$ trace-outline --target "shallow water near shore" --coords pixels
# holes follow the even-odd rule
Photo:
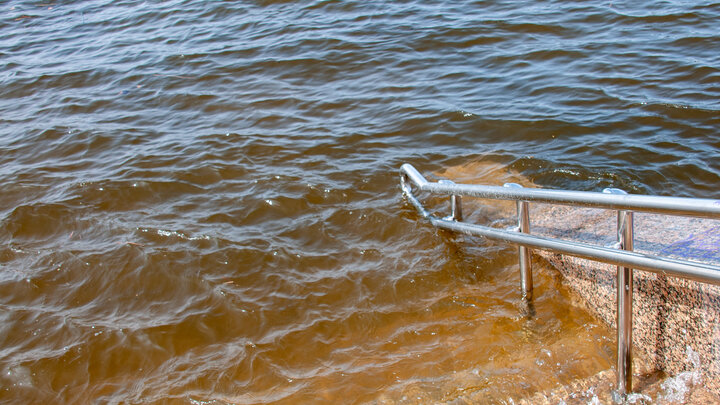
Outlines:
[[[614,333],[578,307],[553,270],[538,265],[532,309],[520,298],[516,248],[432,229],[400,197],[398,168],[410,162],[425,175],[499,184],[511,180],[544,187],[594,190],[615,186],[636,193],[716,198],[720,177],[720,3],[709,1],[652,3],[500,2],[253,1],[238,3],[187,1],[154,2],[95,1],[69,2],[8,1],[0,9],[0,403],[429,403],[454,401],[472,393],[502,404],[612,368]],[[504,225],[500,212],[468,212],[469,219]]]

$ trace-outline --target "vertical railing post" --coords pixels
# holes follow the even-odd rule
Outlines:
[[[531,254],[530,249],[524,246],[519,246],[519,264],[521,276],[521,287],[523,295],[528,300],[532,299],[533,289]],[[529,201],[516,201],[517,209],[517,213],[518,231],[522,233],[530,233],[529,208]],[[522,186],[516,183],[505,183],[503,187],[514,188],[523,188]]]
[[[633,268],[618,266],[617,271],[617,380],[618,395],[624,396],[632,390],[632,305],[633,283]],[[617,227],[618,249],[633,251],[633,211],[618,211]],[[612,194],[628,194],[624,191],[616,188],[606,188],[602,192]]]
[[[451,194],[450,201],[451,214],[449,218],[455,221],[462,221],[463,216],[462,211],[462,199],[460,195]],[[452,185],[456,184],[453,181],[444,179],[439,181],[440,184],[446,184]]]

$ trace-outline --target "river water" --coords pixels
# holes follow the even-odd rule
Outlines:
[[[488,403],[504,403],[612,368],[614,335],[580,308],[550,268],[536,269],[534,310],[529,311],[520,298],[515,248],[433,230],[401,199],[397,173],[401,163],[413,163],[426,177],[451,169],[492,173],[485,181],[496,184],[517,177],[543,187],[595,190],[611,186],[638,193],[716,198],[720,177],[720,3],[711,1],[454,1],[450,2],[318,1],[8,1],[0,7],[0,403],[431,403],[481,397]]]

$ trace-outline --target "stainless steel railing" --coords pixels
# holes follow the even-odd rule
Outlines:
[[[633,252],[633,212],[643,212],[720,219],[720,200],[653,196],[628,194],[621,190],[612,188],[606,189],[601,193],[559,190],[529,189],[513,183],[497,186],[456,184],[451,181],[428,182],[412,165],[403,164],[400,170],[401,187],[404,195],[417,211],[435,227],[517,244],[519,248],[521,287],[524,298],[532,299],[532,272],[529,248],[542,249],[617,265],[617,345],[618,349],[617,374],[618,393],[623,396],[632,390],[632,302],[633,268],[708,283],[720,285],[720,267],[704,263]],[[618,211],[618,243],[612,248],[530,234],[529,202],[552,203],[576,206],[603,208]],[[517,202],[518,225],[515,229],[505,230],[462,222],[462,210],[461,195],[492,199],[513,200]],[[413,193],[412,184],[420,191],[450,195],[451,216],[441,218],[431,215]]]

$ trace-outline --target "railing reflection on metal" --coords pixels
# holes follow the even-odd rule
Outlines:
[[[632,302],[633,268],[708,283],[720,285],[720,267],[704,263],[633,252],[633,211],[720,219],[720,200],[638,195],[631,195],[619,189],[605,189],[602,193],[559,190],[529,189],[510,182],[503,187],[478,185],[456,184],[446,179],[435,183],[429,182],[411,165],[405,163],[400,170],[401,187],[404,195],[417,211],[435,227],[517,244],[519,248],[522,293],[528,299],[532,298],[532,272],[529,248],[542,249],[617,265],[617,344],[618,348],[617,379],[618,394],[624,395],[632,390]],[[529,202],[539,202],[618,210],[618,243],[612,248],[530,234]],[[511,230],[505,230],[462,222],[461,196],[468,196],[492,199],[513,200],[517,202],[518,227]],[[441,218],[431,215],[413,193],[413,185],[420,191],[451,195],[451,216]]]

